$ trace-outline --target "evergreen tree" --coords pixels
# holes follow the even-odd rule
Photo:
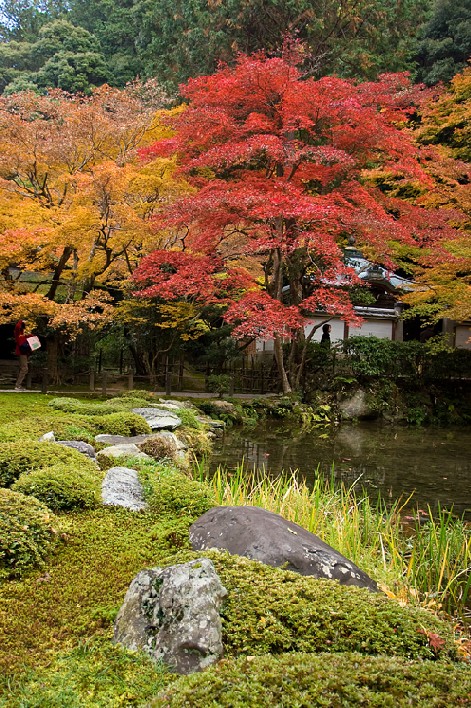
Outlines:
[[[421,33],[421,39],[418,44],[415,55],[418,66],[417,78],[430,86],[440,81],[449,82],[453,76],[464,68],[471,54],[471,0],[437,0],[431,18],[425,25]]]
[[[96,38],[85,29],[75,26],[62,18],[43,25],[35,42],[11,40],[0,44],[0,88],[8,93],[12,93],[28,89],[40,91],[49,88],[60,88],[66,91],[89,93],[92,87],[105,83],[108,78],[107,67]]]

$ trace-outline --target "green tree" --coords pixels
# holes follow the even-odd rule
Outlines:
[[[449,82],[453,76],[464,68],[471,53],[471,5],[470,0],[436,0],[432,16],[423,27],[420,40],[415,52],[415,56],[418,66],[417,78],[430,86],[440,81]]]
[[[137,39],[147,75],[156,75],[167,82],[184,81],[189,77],[213,72],[220,60],[231,62],[239,52],[248,53],[263,49],[270,51],[279,49],[287,32],[299,37],[306,45],[306,62],[309,69],[319,76],[333,73],[364,78],[373,78],[382,72],[408,69],[411,49],[420,22],[424,19],[431,0],[341,0],[337,1],[305,0],[176,0],[162,0],[156,3],[145,0],[137,0],[135,12],[142,19]]]
[[[85,29],[78,27],[63,19],[57,19],[42,26],[36,40],[32,42],[11,40],[0,44],[0,88],[8,93],[14,93],[27,89],[59,88],[66,91],[90,93],[92,87],[106,83],[108,76],[106,64],[97,39]]]
[[[141,58],[142,48],[140,43],[142,7],[138,7],[135,0],[71,0],[70,5],[69,19],[75,24],[84,28],[94,35],[99,42],[107,63],[111,84],[118,86],[123,86],[137,76],[144,76],[144,68]]]
[[[4,41],[12,40],[34,42],[37,38],[40,28],[46,23],[63,16],[67,13],[69,4],[67,0],[0,0],[0,38]]]

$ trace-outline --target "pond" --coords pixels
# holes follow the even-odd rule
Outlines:
[[[451,429],[391,427],[370,423],[335,427],[325,438],[325,429],[306,432],[276,421],[269,421],[252,429],[234,428],[226,431],[224,438],[217,443],[211,459],[212,471],[220,464],[232,469],[243,460],[248,468],[265,468],[268,475],[275,476],[283,471],[295,470],[309,482],[314,480],[317,471],[329,476],[334,465],[336,478],[351,486],[357,479],[373,497],[379,493],[386,499],[395,500],[413,493],[412,506],[426,509],[427,505],[436,508],[438,502],[444,508],[452,508],[459,515],[471,520],[471,428],[455,428]]]

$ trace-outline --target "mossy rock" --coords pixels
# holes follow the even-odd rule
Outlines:
[[[78,451],[74,449],[53,443],[43,442],[24,441],[24,442],[7,443],[0,446],[0,486],[9,487],[21,474],[62,463],[75,467],[93,470],[94,464]]]
[[[33,496],[45,504],[54,511],[69,511],[75,509],[88,509],[95,508],[101,501],[101,485],[102,475],[97,469],[93,470],[87,467],[71,466],[67,464],[58,464],[51,467],[48,467],[22,474],[12,487],[16,491],[24,494]]]
[[[215,499],[211,489],[207,484],[190,479],[180,472],[157,474],[148,473],[143,483],[148,504],[151,511],[160,515],[177,516],[187,516],[194,520],[203,514],[215,505]]]
[[[397,708],[413,706],[421,708],[460,706],[470,705],[471,685],[471,671],[469,667],[429,661],[411,662],[387,656],[367,657],[355,653],[341,654],[287,654],[279,656],[248,657],[222,661],[203,672],[180,678],[151,703],[152,708],[222,708],[327,707],[350,708],[356,706],[367,706],[381,708]]]
[[[55,545],[57,538],[56,521],[50,510],[43,504],[36,499],[8,489],[0,489],[0,578],[16,575],[20,575],[25,571],[36,566],[42,566],[46,557]]]
[[[380,593],[372,593],[363,588],[343,586],[334,581],[314,578],[267,566],[259,562],[217,551],[209,551],[189,554],[179,553],[171,564],[203,556],[211,558],[222,583],[229,592],[222,609],[224,651],[226,656],[277,654],[289,652],[316,653],[328,650],[334,652],[359,652],[363,654],[385,654],[417,659],[456,658],[456,650],[453,635],[448,625],[425,610],[402,606]]]

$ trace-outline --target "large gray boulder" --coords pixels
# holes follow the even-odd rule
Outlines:
[[[203,558],[197,560],[163,569],[159,568],[143,570],[132,581],[115,622],[113,639],[131,650],[142,650],[155,660],[163,660],[169,668],[179,673],[186,674],[204,669],[223,655],[222,630],[219,610],[227,591],[222,585],[211,561]]]
[[[145,407],[143,408],[136,408],[132,409],[132,412],[138,414],[146,420],[152,430],[168,429],[172,430],[182,425],[182,420],[172,411],[159,408]]]
[[[315,535],[274,513],[258,507],[243,506],[239,507],[216,507],[211,509],[190,526],[190,539],[193,550],[224,549],[233,554],[260,561],[274,567],[280,567],[305,575],[336,580],[343,585],[353,585],[367,588],[372,591],[377,591],[377,585],[369,576],[350,561]]]
[[[144,509],[148,506],[144,500],[142,485],[139,480],[137,471],[126,467],[113,467],[108,470],[102,483],[102,500],[104,505],[119,506],[127,508],[133,511],[139,511]]]

